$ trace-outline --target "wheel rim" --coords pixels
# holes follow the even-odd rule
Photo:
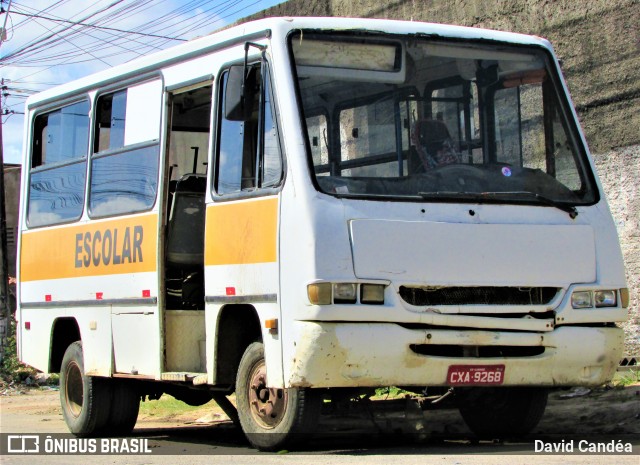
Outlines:
[[[81,369],[76,362],[71,362],[67,367],[65,373],[65,398],[68,409],[73,416],[77,417],[81,414],[83,402],[83,381]]]
[[[256,423],[264,429],[271,429],[277,426],[280,422],[285,414],[287,402],[287,391],[283,389],[268,388],[266,384],[266,367],[263,359],[253,367],[249,380],[249,384],[248,397],[251,415]]]

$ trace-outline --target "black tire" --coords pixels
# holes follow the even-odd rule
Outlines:
[[[527,435],[537,426],[543,415],[546,407],[548,395],[547,389],[532,387],[506,387],[502,388],[474,388],[464,389],[457,393],[459,410],[466,424],[477,437],[484,439],[520,438]]]
[[[322,400],[318,392],[308,389],[270,389],[266,387],[266,374],[263,344],[255,341],[246,350],[240,362],[236,382],[236,401],[239,420],[242,429],[250,443],[259,450],[268,451],[283,449],[308,438],[316,425],[320,414]]]
[[[79,437],[97,436],[107,423],[109,417],[112,397],[108,380],[85,375],[82,345],[81,341],[76,341],[67,348],[62,361],[60,373],[60,396],[63,416],[70,432]]]
[[[104,434],[111,436],[122,436],[130,434],[136,423],[139,411],[140,403],[140,395],[135,386],[130,381],[112,380],[111,385],[112,392],[111,407],[107,421],[104,427]]]

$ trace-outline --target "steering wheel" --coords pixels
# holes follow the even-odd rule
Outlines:
[[[438,190],[442,191],[465,192],[483,192],[485,189],[485,178],[486,174],[483,168],[473,165],[457,163],[453,164],[445,165],[435,168],[432,172],[437,178]]]

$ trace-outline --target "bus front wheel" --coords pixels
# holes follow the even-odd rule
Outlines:
[[[85,375],[82,344],[79,340],[69,345],[63,357],[60,373],[60,396],[63,416],[71,433],[81,437],[92,436],[98,434],[108,421],[111,402],[111,394],[107,380]]]
[[[236,383],[236,399],[239,422],[249,442],[258,449],[267,451],[280,449],[305,439],[311,434],[319,418],[322,399],[317,393],[310,389],[280,389],[267,387],[263,344],[255,341],[246,350],[240,362]]]

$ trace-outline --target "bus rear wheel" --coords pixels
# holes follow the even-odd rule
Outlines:
[[[120,380],[108,380],[110,383],[110,388],[112,392],[111,407],[107,421],[104,427],[104,435],[121,436],[130,434],[134,427],[138,416],[141,396],[136,388],[130,381]]]
[[[111,392],[107,380],[85,375],[82,344],[79,340],[69,345],[63,357],[60,374],[60,396],[63,416],[71,433],[81,437],[94,436],[107,424],[111,403]]]
[[[488,388],[472,388],[456,391],[458,402],[459,410],[466,424],[475,435],[482,439],[520,438],[527,435],[537,426],[543,415],[547,404],[548,390],[544,388],[530,387],[512,387]]]
[[[246,350],[240,362],[236,383],[236,399],[239,422],[249,442],[259,450],[270,451],[284,448],[309,437],[318,421],[322,400],[318,393],[308,389],[281,389],[267,387],[263,344],[255,341]]]

